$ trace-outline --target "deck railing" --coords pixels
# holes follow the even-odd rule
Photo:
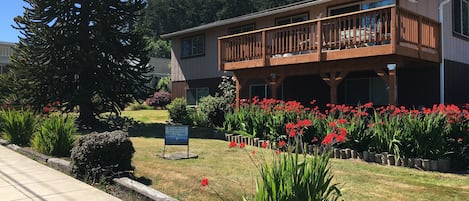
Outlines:
[[[232,62],[251,61],[262,61],[256,66],[265,66],[267,61],[272,58],[277,58],[303,54],[318,54],[329,51],[360,48],[384,45],[400,45],[420,51],[426,51],[435,54],[439,54],[440,50],[440,23],[431,19],[395,6],[388,6],[379,8],[345,14],[302,22],[269,28],[222,37],[219,38],[219,60],[220,68],[223,69],[223,64]]]

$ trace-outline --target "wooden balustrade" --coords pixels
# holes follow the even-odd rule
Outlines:
[[[396,54],[396,46],[400,46],[420,52],[416,55],[421,55],[420,51],[425,51],[440,56],[440,23],[436,21],[395,6],[389,6],[345,14],[263,29],[219,38],[219,59],[220,69],[225,69],[224,64],[235,62],[244,62],[245,67],[254,67],[291,64],[295,62],[313,62],[323,60],[321,55],[334,50],[351,50],[355,57],[363,57],[386,52]],[[374,52],[368,51],[364,54],[355,50],[360,48],[387,46],[391,51],[380,49]],[[292,56],[302,56],[301,59],[287,59]],[[325,57],[325,60],[341,57]],[[317,54],[317,56],[305,57],[312,54]],[[243,68],[242,65],[236,68]],[[283,57],[285,61],[281,61]]]

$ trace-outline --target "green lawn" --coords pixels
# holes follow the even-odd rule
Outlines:
[[[138,121],[140,121],[144,123],[164,123],[168,120],[169,116],[169,114],[167,110],[139,110],[137,111],[122,111],[122,116],[129,117],[131,117]]]
[[[176,161],[164,160],[157,156],[163,152],[163,140],[165,116],[167,111],[143,110],[141,111],[124,111],[125,115],[147,123],[142,126],[129,130],[136,152],[133,159],[133,164],[136,168],[136,174],[152,180],[152,187],[180,200],[219,200],[217,193],[223,196],[224,200],[241,200],[243,195],[251,195],[255,193],[255,180],[258,173],[249,155],[253,149],[259,156],[263,153],[268,157],[271,151],[250,147],[243,149],[228,149],[228,142],[215,139],[204,139],[218,136],[212,130],[200,128],[190,128],[190,151],[199,155],[198,159]],[[340,183],[343,194],[343,199],[348,201],[361,200],[397,200],[401,201],[412,200],[469,200],[469,176],[445,173],[427,172],[406,168],[385,166],[354,160],[341,160],[333,159],[331,165],[336,182]],[[185,151],[185,147],[178,147],[170,146],[167,152]],[[202,187],[199,182],[203,178],[209,178],[209,187]]]

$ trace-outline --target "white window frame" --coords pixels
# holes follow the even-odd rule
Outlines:
[[[233,35],[231,34],[236,34],[245,32],[254,31],[256,28],[256,24],[254,23],[250,23],[252,24],[247,24],[239,26],[233,27],[228,28],[228,34]]]

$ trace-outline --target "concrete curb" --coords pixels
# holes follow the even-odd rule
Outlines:
[[[136,181],[126,177],[122,177],[124,178],[114,178],[113,181],[117,184],[123,187],[131,190],[142,195],[147,198],[157,201],[177,201],[177,199],[170,197],[167,195],[154,189]]]

